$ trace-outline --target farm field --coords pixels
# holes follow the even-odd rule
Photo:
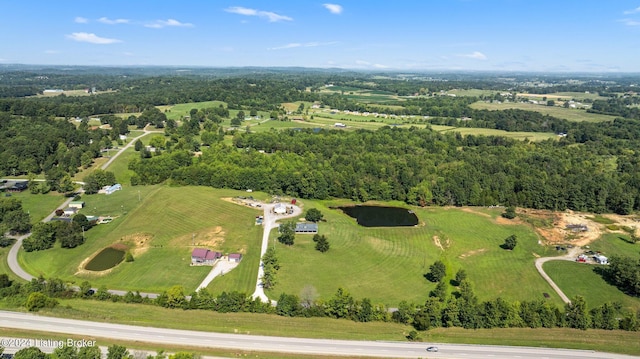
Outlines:
[[[328,208],[345,202],[305,201],[305,208],[319,208],[325,216],[327,222],[321,222],[319,233],[327,236],[331,249],[324,254],[315,250],[311,235],[296,235],[295,244],[290,247],[275,243],[281,267],[277,275],[278,285],[267,294],[276,300],[281,293],[301,295],[305,286],[313,286],[320,299],[326,300],[333,296],[339,287],[343,287],[356,299],[369,298],[373,302],[395,307],[402,299],[421,304],[436,285],[423,277],[433,262],[441,259],[447,266],[447,280],[452,279],[458,269],[465,269],[480,301],[500,297],[511,300],[544,299],[543,293],[549,293],[551,303],[561,305],[560,299],[534,269],[534,255],[554,255],[547,248],[537,244],[538,236],[526,225],[496,224],[499,211],[446,208],[411,208],[417,215],[421,223],[418,227],[367,228],[357,225],[354,220],[338,210]],[[505,251],[499,247],[507,236],[513,234],[518,236],[518,247],[513,251]],[[273,242],[278,235],[275,230],[271,235]],[[450,286],[449,292],[456,290]]]
[[[541,94],[519,93],[516,95],[524,97],[529,97],[533,99],[542,99],[543,97],[547,97],[547,99],[552,99],[569,100],[574,99],[580,101],[586,99],[594,100],[599,99],[606,99],[606,97],[601,96],[597,93],[575,92],[555,92],[557,93]]]
[[[85,244],[73,249],[64,249],[57,247],[44,251],[27,253],[21,250],[19,257],[21,265],[31,274],[57,277],[76,283],[88,280],[95,286],[104,285],[111,289],[136,290],[151,292],[159,292],[175,285],[182,285],[186,291],[194,291],[212,267],[190,267],[190,250],[199,245],[225,253],[240,252],[245,254],[243,262],[232,272],[224,276],[237,285],[236,290],[247,290],[256,284],[233,282],[235,276],[256,279],[259,256],[259,245],[261,238],[261,228],[253,224],[257,210],[224,201],[219,198],[232,196],[243,192],[218,190],[205,187],[125,186],[123,190],[110,195],[92,195],[82,196],[87,206],[80,212],[87,215],[108,215],[116,217],[111,223],[99,225],[86,233],[87,239]],[[104,248],[115,244],[125,245],[134,254],[135,262],[119,264],[106,275],[81,270],[82,262]]]
[[[539,112],[543,114],[572,121],[579,122],[585,121],[588,122],[598,122],[613,121],[616,117],[614,116],[589,113],[584,110],[562,108],[564,107],[539,105],[528,103],[488,103],[480,101],[472,104],[469,107],[480,110],[484,109],[489,110],[495,110],[516,109]]]
[[[226,107],[226,103],[221,101],[207,101],[203,102],[199,102],[185,103],[178,104],[171,106],[158,106],[156,107],[165,113],[168,119],[181,120],[184,116],[188,116],[191,109],[199,109],[211,107],[217,107],[222,104]]]
[[[640,310],[640,298],[635,298],[625,294],[614,286],[607,283],[600,275],[594,272],[599,266],[567,261],[551,261],[544,264],[544,268],[547,273],[570,299],[577,295],[584,297],[589,309],[599,306],[607,302],[620,302],[624,308],[636,310]]]
[[[434,131],[441,132],[458,132],[464,135],[502,136],[515,139],[522,140],[527,139],[531,141],[543,141],[549,139],[556,139],[559,137],[553,133],[537,132],[513,132],[501,130],[484,128],[476,128],[458,127],[438,125],[431,125],[431,127]]]
[[[467,96],[471,97],[488,96],[492,96],[497,93],[504,92],[506,91],[487,90],[475,89],[453,89],[445,92],[447,93],[445,94],[454,94],[457,96]]]
[[[344,97],[351,100],[369,103],[376,103],[392,101],[402,101],[402,98],[392,93],[387,92],[344,86],[334,86],[332,87],[326,87],[320,90],[321,93],[342,93]]]

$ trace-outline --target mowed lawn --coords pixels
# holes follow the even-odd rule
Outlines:
[[[570,299],[577,295],[584,297],[587,303],[589,309],[599,306],[607,302],[620,302],[624,308],[636,311],[640,309],[640,298],[635,298],[625,294],[616,287],[606,282],[596,271],[599,266],[587,264],[565,261],[552,261],[544,264],[544,269],[548,274]]]
[[[522,225],[499,225],[494,221],[499,212],[486,210],[475,213],[455,208],[411,208],[417,215],[421,223],[418,227],[366,228],[358,225],[355,220],[335,209],[327,208],[337,202],[305,201],[305,208],[317,208],[322,211],[327,221],[319,224],[321,234],[326,235],[331,247],[329,251],[323,254],[315,250],[311,235],[296,235],[295,244],[290,247],[277,243],[276,248],[281,267],[277,275],[277,286],[267,294],[275,300],[282,292],[301,296],[305,287],[312,286],[320,299],[326,300],[332,297],[340,286],[358,299],[369,298],[374,302],[394,307],[402,300],[422,303],[436,286],[423,277],[433,262],[441,259],[447,266],[447,281],[451,280],[458,269],[464,268],[480,300],[492,299],[499,296],[512,300],[544,299],[543,293],[549,292],[551,304],[562,304],[559,299],[534,269],[534,254],[543,255],[548,250],[537,244],[538,238],[529,227]],[[517,234],[519,241],[515,251],[504,250],[499,247],[510,234]],[[278,235],[275,229],[271,235],[273,242]],[[449,285],[450,292],[456,288]]]
[[[528,103],[489,103],[481,101],[470,105],[471,108],[480,110],[484,109],[489,110],[495,110],[516,109],[539,112],[546,115],[577,122],[598,122],[613,121],[616,117],[614,116],[589,113],[584,110],[567,108],[556,106],[547,106]]]
[[[581,295],[585,298],[590,308],[609,302],[619,301],[625,307],[636,310],[640,309],[640,298],[636,298],[626,295],[614,286],[607,283],[595,270],[606,268],[604,267],[563,261],[545,262],[544,269],[551,277],[570,298],[576,295]],[[637,260],[640,259],[640,244],[630,244],[628,235],[619,233],[607,233],[597,240],[590,244],[590,250],[598,251],[609,258],[614,255],[631,257]]]
[[[19,193],[12,193],[10,198],[12,198],[20,200],[22,204],[22,208],[30,214],[31,223],[35,223],[39,222],[54,211],[67,199],[61,194],[57,192],[52,192],[45,194],[31,194],[28,189]]]
[[[88,215],[107,215],[116,216],[112,223],[100,225],[86,232],[87,240],[85,244],[73,249],[54,248],[49,250],[27,253],[21,250],[19,259],[26,270],[35,276],[41,274],[47,277],[59,277],[77,284],[87,279],[95,286],[104,285],[111,289],[136,290],[151,292],[159,292],[175,285],[182,285],[186,291],[194,291],[212,267],[190,267],[190,255],[194,246],[201,246],[224,253],[239,252],[246,254],[243,261],[235,270],[225,275],[225,280],[237,284],[236,290],[250,290],[255,283],[259,258],[259,245],[261,238],[261,227],[254,225],[254,218],[259,212],[253,209],[222,200],[221,197],[231,197],[241,192],[200,187],[143,186],[135,187],[125,186],[123,190],[108,196],[99,194],[82,197],[87,204],[82,212]],[[133,252],[135,261],[131,263],[122,263],[106,274],[80,271],[82,262],[106,247],[119,243],[128,246]],[[244,279],[234,281],[236,276]]]

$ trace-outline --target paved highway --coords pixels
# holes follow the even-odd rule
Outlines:
[[[228,334],[146,327],[75,320],[40,316],[24,313],[0,311],[0,327],[77,335],[86,340],[96,340],[96,345],[101,345],[100,338],[104,338],[160,344],[206,348],[226,348],[242,350],[345,356],[363,356],[393,358],[435,358],[504,359],[522,358],[541,359],[576,359],[580,358],[619,359],[634,358],[629,356],[599,352],[576,350],[519,347],[463,345],[451,344],[437,344],[439,353],[427,353],[425,347],[435,344],[402,342],[360,341],[274,337],[235,334]]]

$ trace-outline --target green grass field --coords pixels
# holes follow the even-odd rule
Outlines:
[[[569,298],[579,295],[584,297],[589,308],[599,306],[607,302],[620,302],[626,309],[640,310],[640,298],[636,298],[626,295],[614,286],[609,284],[603,280],[601,276],[594,271],[599,266],[567,261],[551,261],[544,264],[544,268],[547,273]]]
[[[225,252],[245,252],[243,262],[233,271],[221,278],[233,285],[236,290],[249,290],[254,286],[259,258],[259,245],[261,238],[261,228],[253,224],[257,210],[220,200],[244,192],[217,190],[205,187],[125,186],[123,190],[108,196],[99,194],[82,196],[87,206],[80,212],[89,215],[103,215],[118,216],[112,223],[99,225],[86,233],[87,239],[85,244],[73,249],[63,249],[58,247],[44,251],[28,253],[21,251],[18,258],[25,269],[32,274],[59,277],[76,284],[86,279],[98,286],[103,285],[115,289],[159,292],[175,285],[182,285],[188,291],[194,290],[211,269],[211,267],[190,267],[190,254],[194,244]],[[81,262],[105,247],[122,242],[131,249],[136,260],[132,263],[121,263],[108,274],[103,275],[80,271]],[[216,291],[215,280],[211,288]]]
[[[47,194],[31,194],[28,190],[18,193],[12,193],[11,198],[19,199],[22,203],[22,208],[30,214],[31,222],[35,223],[39,222],[61,205],[66,199],[63,195],[56,192],[51,192]]]
[[[612,121],[617,117],[613,116],[589,113],[584,110],[576,109],[571,109],[555,106],[546,106],[527,103],[495,103],[477,102],[469,106],[472,108],[480,110],[484,109],[489,110],[495,110],[516,109],[539,112],[546,115],[577,122],[599,122]]]
[[[609,257],[613,255],[631,257],[636,259],[640,259],[640,243],[631,244],[629,235],[621,233],[608,233],[603,235],[600,239],[590,244],[590,250],[602,252],[605,256]]]
[[[207,101],[203,102],[183,103],[170,106],[157,106],[161,111],[165,112],[168,119],[179,120],[185,116],[189,115],[191,109],[199,109],[213,107],[217,107],[222,104],[226,107],[226,103],[221,101]]]
[[[492,136],[501,136],[521,140],[527,139],[531,141],[543,141],[549,139],[556,139],[559,137],[553,133],[537,132],[513,132],[501,130],[484,128],[477,128],[459,127],[436,125],[431,125],[432,129],[439,132],[458,132],[464,135],[472,135],[479,136],[477,135]]]
[[[367,228],[357,225],[355,221],[340,211],[327,208],[338,202],[305,201],[305,208],[319,208],[328,220],[320,223],[320,233],[327,236],[332,249],[323,254],[315,250],[311,235],[297,235],[293,247],[276,244],[281,266],[277,276],[278,284],[268,295],[276,299],[281,292],[300,295],[305,286],[312,285],[321,299],[327,299],[334,295],[339,286],[347,289],[356,299],[369,298],[375,303],[396,306],[402,299],[419,303],[425,300],[435,285],[423,277],[433,262],[439,259],[447,264],[449,280],[460,267],[466,270],[479,298],[485,300],[500,296],[506,299],[519,300],[538,298],[543,299],[543,293],[550,293],[552,304],[561,304],[560,300],[536,271],[534,265],[534,253],[541,255],[549,254],[547,249],[537,244],[538,237],[530,228],[520,225],[499,225],[494,222],[499,211],[487,211],[476,213],[453,208],[412,208],[422,222],[418,227],[378,228]],[[515,233],[519,239],[518,247],[513,251],[505,251],[499,247],[507,236]],[[275,230],[271,238],[278,237]]]

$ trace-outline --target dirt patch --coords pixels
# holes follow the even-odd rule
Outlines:
[[[563,212],[554,212],[542,210],[521,209],[517,212],[527,218],[525,221],[532,225],[535,230],[544,240],[545,244],[572,244],[576,246],[585,246],[600,238],[603,234],[608,233],[621,232],[607,229],[606,225],[596,222],[591,219],[594,215],[590,213],[584,213],[567,210]],[[640,228],[640,218],[633,216],[625,216],[613,214],[606,214],[601,216],[612,220],[616,226],[632,228],[637,234]],[[566,227],[571,225],[582,225],[586,226],[587,231],[573,230]],[[545,223],[545,225],[536,225],[536,223]]]
[[[462,254],[457,258],[464,259],[474,255],[483,253],[484,252],[488,249],[484,248],[480,248],[482,249],[473,250]]]
[[[497,216],[495,220],[495,223],[501,225],[519,225],[523,224],[523,221],[517,217],[512,219],[508,219],[501,216]]]
[[[436,235],[437,236],[433,236],[433,238],[434,244],[442,250],[444,251],[444,248],[441,243],[440,238]]]
[[[121,238],[121,245],[126,245],[123,251],[130,250],[135,257],[139,256],[147,252],[151,246],[151,242],[153,238],[153,234],[143,233],[137,233],[135,234],[127,235]],[[117,249],[122,249],[120,248],[116,248],[114,244],[113,247]]]
[[[471,207],[462,207],[461,210],[465,212],[471,213],[482,216],[486,217],[490,217],[492,216],[488,214],[480,211],[475,210]]]
[[[175,247],[194,246],[202,246],[210,248],[218,248],[224,241],[225,234],[226,234],[221,226],[215,226],[184,235],[173,239],[169,242],[169,246]]]
[[[117,243],[110,246],[111,248],[126,252],[129,248],[128,246],[122,243]]]

